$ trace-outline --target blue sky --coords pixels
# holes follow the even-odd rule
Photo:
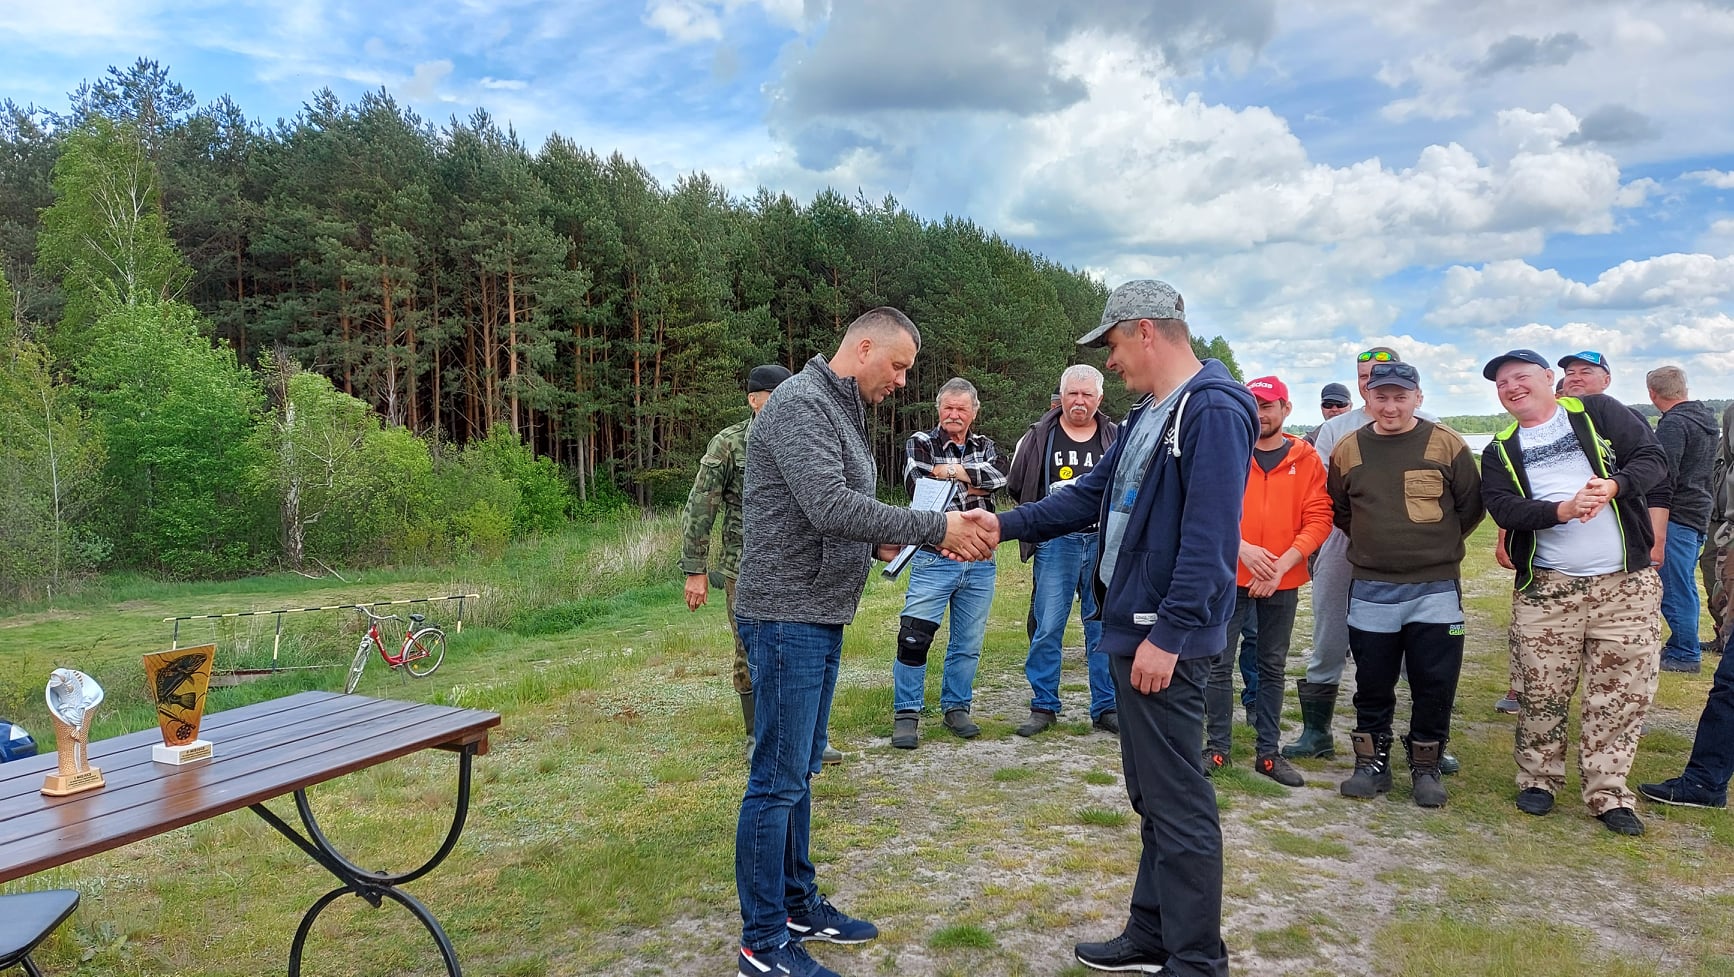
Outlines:
[[[381,85],[435,123],[485,107],[534,147],[555,131],[593,148],[633,155],[665,181],[702,169],[743,197],[762,185],[806,198],[822,187],[896,198],[928,218],[956,213],[1113,284],[1130,277],[1165,277],[1185,292],[1197,332],[1227,335],[1249,375],[1278,373],[1299,393],[1295,420],[1316,418],[1316,388],[1351,376],[1353,352],[1377,342],[1396,346],[1422,369],[1429,407],[1444,414],[1498,410],[1479,363],[1514,344],[1555,356],[1595,347],[1613,360],[1616,396],[1642,402],[1644,371],[1667,362],[1684,365],[1698,396],[1734,396],[1734,118],[1724,94],[1734,88],[1734,7],[1730,0],[1404,2],[1400,0],[1102,0],[1086,5],[1048,0],[453,0],[396,2],[151,0],[69,0],[0,6],[0,95],[61,110],[75,85],[142,56],[161,62],[204,103],[226,93],[265,124],[294,114],[313,91],[328,86],[347,102]]]

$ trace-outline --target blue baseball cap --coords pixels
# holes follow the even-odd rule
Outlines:
[[[1557,364],[1559,368],[1565,369],[1574,361],[1580,361],[1603,369],[1611,375],[1611,368],[1607,359],[1599,352],[1586,350],[1574,353],[1560,359]]]

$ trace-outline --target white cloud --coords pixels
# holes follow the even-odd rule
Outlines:
[[[1734,189],[1734,172],[1707,169],[1693,171],[1683,174],[1683,178],[1696,180],[1716,189]]]
[[[478,83],[483,89],[495,91],[503,90],[518,91],[528,87],[528,82],[518,79],[498,79],[491,77],[483,77]]]
[[[1650,308],[1660,306],[1700,307],[1734,295],[1734,256],[1718,258],[1705,254],[1683,254],[1675,253],[1642,260],[1628,260],[1602,273],[1594,284],[1584,285],[1572,282],[1562,300],[1562,308]]]
[[[684,43],[721,40],[723,34],[721,21],[715,6],[702,0],[648,0],[644,22],[664,32],[677,41]]]
[[[451,73],[454,66],[448,58],[415,64],[411,78],[400,83],[399,89],[404,96],[412,100],[427,100],[436,96],[440,85]]]

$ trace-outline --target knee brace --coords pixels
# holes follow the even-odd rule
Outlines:
[[[900,663],[913,667],[920,667],[926,664],[929,650],[940,623],[903,615],[898,637],[897,659]]]

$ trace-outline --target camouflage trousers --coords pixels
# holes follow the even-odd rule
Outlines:
[[[730,631],[733,638],[734,654],[732,673],[732,682],[737,693],[744,696],[752,693],[753,689],[747,663],[746,652],[735,616],[736,579],[730,575],[722,578],[726,597],[725,605]]]
[[[1557,794],[1565,787],[1567,712],[1581,676],[1583,686],[1578,764],[1584,802],[1596,816],[1616,807],[1635,807],[1635,794],[1625,786],[1643,723],[1659,680],[1661,578],[1653,568],[1579,577],[1537,568],[1531,588],[1514,593],[1509,643],[1517,666],[1520,710],[1515,745],[1518,789],[1539,788]]]
[[[1714,640],[1703,649],[1711,654],[1722,654],[1734,629],[1734,589],[1734,537],[1718,544],[1717,527],[1712,526],[1712,534],[1700,557],[1700,570],[1708,600],[1706,607],[1713,623]],[[1724,530],[1725,535],[1734,536],[1734,530]]]

